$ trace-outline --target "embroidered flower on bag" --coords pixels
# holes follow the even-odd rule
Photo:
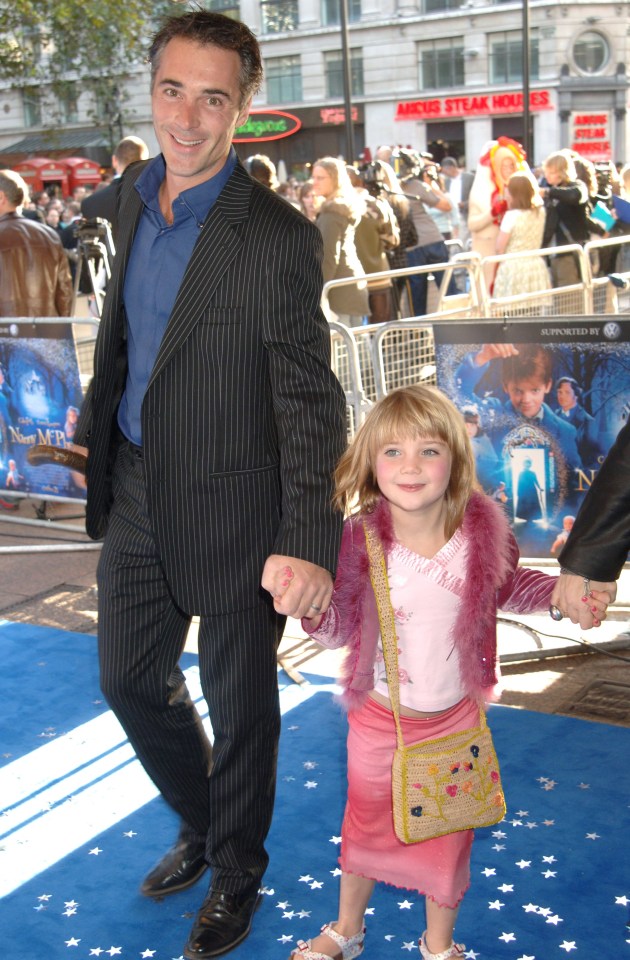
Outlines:
[[[410,620],[413,616],[413,612],[407,613],[402,606],[401,606],[394,610],[394,616],[397,623],[404,623]]]

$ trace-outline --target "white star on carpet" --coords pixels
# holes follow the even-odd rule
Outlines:
[[[80,939],[72,938],[64,943],[69,947],[74,947],[79,945],[80,941]]]
[[[547,856],[543,856],[542,858],[542,862],[548,863],[552,863],[556,862],[556,860],[555,856],[551,855]]]
[[[494,900],[496,901],[489,902],[488,907],[489,905],[489,909],[499,910],[506,905],[498,900]]]
[[[524,869],[530,866],[531,866],[531,861],[528,861],[523,859],[521,860],[516,862],[515,865],[522,869]]]
[[[542,873],[540,874],[547,879],[556,877],[557,873],[557,871],[548,870],[540,872]]]
[[[342,839],[341,836],[332,836],[329,842],[334,844],[336,845],[340,844]]]
[[[557,782],[552,780],[548,780],[543,786],[543,790],[547,791],[551,791],[555,789],[555,786],[558,786]]]
[[[627,896],[623,895],[615,898],[615,902],[616,904],[625,906],[629,904],[630,902],[630,901]]]
[[[498,852],[503,850],[506,849],[506,846],[502,844],[494,844],[492,848],[493,849]]]
[[[318,765],[318,763],[313,761],[305,761],[303,764],[304,769],[311,770],[311,769],[315,769]]]
[[[560,948],[566,950],[568,953],[572,950],[576,950],[577,948],[575,941],[570,942],[565,940],[559,946]]]
[[[104,851],[100,848],[97,847],[93,848],[88,851],[89,855],[99,856],[98,855]]]
[[[324,886],[323,882],[319,881],[314,881],[309,885],[312,890],[316,889],[320,889]]]
[[[494,831],[492,831],[492,836],[498,839],[503,839],[507,837],[507,835],[504,831],[498,830]]]
[[[99,955],[105,951],[101,948],[100,947],[96,948],[92,948],[90,951],[90,956],[101,956]]]
[[[578,785],[579,789],[586,790],[590,789],[590,784],[585,783],[581,783]]]
[[[494,876],[496,875],[496,869],[494,868],[490,868],[486,867],[480,872],[487,877]]]
[[[150,958],[154,957],[156,952],[155,950],[151,950],[147,948],[141,953],[141,957],[144,958]]]
[[[464,955],[465,960],[476,960],[476,959],[479,955],[477,952],[471,949],[465,952]]]
[[[314,789],[318,786],[318,782],[316,781],[306,781],[304,785],[306,789]]]
[[[51,899],[52,895],[50,894],[43,894],[45,895],[40,895],[37,900],[43,901],[47,901]]]
[[[290,905],[291,904],[287,901],[282,901],[284,902],[280,902],[275,906],[279,909],[287,909]],[[313,878],[311,877],[307,877],[309,878],[300,878],[302,881],[302,879],[306,879],[310,882]]]
[[[294,936],[290,935],[284,934],[277,938],[277,941],[284,944],[287,943],[292,942]]]
[[[596,833],[587,833],[585,837],[586,839],[593,840],[600,839],[600,835]]]
[[[405,900],[401,902],[398,902],[398,905],[401,910],[405,909],[410,910],[414,903],[408,900]]]
[[[307,918],[311,916],[311,911],[307,911],[302,909],[298,912],[297,912],[296,916],[301,919]]]
[[[531,903],[530,903],[526,905],[523,905],[523,908],[527,913],[532,912],[536,912],[540,911],[538,906]]]
[[[509,884],[503,883],[505,884],[500,885],[497,889],[503,893],[512,892],[514,891],[514,886],[513,884]]]
[[[105,951],[107,954],[108,952],[110,956],[118,955],[122,953],[122,947],[116,947],[112,946],[108,949],[110,950]]]
[[[410,952],[416,949],[416,945],[414,940],[410,942],[403,942],[401,949],[406,950]]]
[[[533,955],[523,955],[519,958],[516,959],[518,960],[536,960],[535,956]]]
[[[511,932],[509,933],[504,932],[497,938],[506,942],[512,942],[516,940],[515,934]]]
[[[341,869],[337,866],[336,868],[330,871],[331,875],[334,877],[340,876],[342,873]]]
[[[554,916],[547,917],[546,922],[555,925],[564,922],[562,918],[561,919],[558,915],[554,915]]]
[[[290,910],[292,911],[285,911],[282,916],[283,919],[292,919],[295,914],[295,911]]]
[[[138,835],[136,832],[132,830],[123,833],[123,837],[131,838]]]
[[[311,876],[307,874],[308,875],[304,875],[300,876],[298,882],[310,883],[314,878]]]

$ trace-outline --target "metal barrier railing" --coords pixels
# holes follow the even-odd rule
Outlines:
[[[548,248],[525,253],[505,254],[483,259],[472,251],[454,254],[448,263],[380,272],[369,276],[376,279],[404,277],[418,273],[433,274],[441,271],[443,275],[439,289],[429,301],[431,311],[422,317],[412,317],[377,325],[366,325],[350,329],[342,323],[331,321],[332,365],[346,393],[349,412],[348,426],[350,436],[354,432],[371,404],[395,388],[417,382],[435,383],[435,353],[432,324],[435,319],[487,319],[507,317],[566,316],[630,313],[630,235],[591,241],[583,247],[576,245]],[[503,298],[492,297],[487,291],[483,273],[484,264],[515,260],[522,261],[528,257],[551,257],[571,254],[577,263],[580,279],[579,283]],[[612,285],[607,276],[596,276],[602,248],[617,247],[617,258],[628,265],[628,271],[620,271],[622,277],[628,280],[628,290],[620,290]],[[323,307],[330,316],[329,293],[332,288],[357,284],[357,278],[328,281],[323,290]],[[451,277],[458,274],[462,281],[458,295],[447,294]]]

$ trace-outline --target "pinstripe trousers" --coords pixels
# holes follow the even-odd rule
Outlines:
[[[125,441],[118,452],[113,478],[114,501],[97,573],[99,597],[99,653],[102,690],[145,769],[182,821],[182,836],[206,840],[206,855],[212,869],[212,887],[236,894],[262,878],[268,859],[264,846],[273,811],[277,750],[280,725],[276,656],[285,621],[260,594],[249,608],[225,615],[202,618],[199,633],[199,662],[202,688],[209,710],[214,740],[211,747],[178,665],[191,617],[176,606],[169,593],[147,511],[144,465],[140,449]]]

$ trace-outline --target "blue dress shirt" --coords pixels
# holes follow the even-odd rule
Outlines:
[[[227,161],[222,169],[212,178],[179,194],[172,204],[173,224],[168,225],[160,209],[158,192],[165,175],[165,164],[162,154],[151,160],[139,176],[135,186],[144,204],[144,210],[134,239],[125,277],[123,297],[128,329],[128,371],[125,389],[118,412],[118,424],[124,435],[136,445],[142,444],[141,409],[145,393],[182,280],[200,231],[213,205],[229,178],[236,164],[236,152],[231,148]]]

